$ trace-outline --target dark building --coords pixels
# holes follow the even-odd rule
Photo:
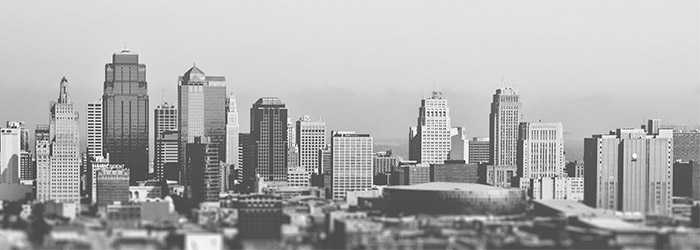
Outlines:
[[[30,153],[26,151],[22,151],[21,153],[20,164],[20,180],[33,180],[36,178],[34,164],[32,157]]]
[[[221,183],[219,171],[220,171],[219,152],[219,145],[214,143],[209,143],[205,138],[204,142],[200,137],[195,137],[194,143],[190,143],[186,144],[186,160],[187,186],[190,187],[191,196],[189,196],[191,200],[194,204],[198,204],[203,201],[218,201]]]
[[[673,147],[674,159],[677,161],[683,161],[687,162],[692,161],[696,161],[700,162],[700,131],[673,131]]]
[[[693,161],[691,162],[675,162],[673,165],[673,197],[688,197],[694,200],[700,200],[700,161]]]
[[[565,166],[565,171],[568,177],[584,177],[584,162],[580,161],[576,161],[572,162],[567,162]]]
[[[130,180],[132,184],[149,178],[148,172],[149,164],[148,156],[149,140],[148,126],[149,116],[149,100],[147,91],[146,72],[146,66],[139,63],[139,55],[124,48],[121,52],[113,54],[112,63],[105,64],[105,76],[103,100],[103,145],[105,154],[110,154],[110,163],[117,164],[124,164],[126,168],[130,169]]]
[[[318,156],[318,162],[319,166],[318,167],[321,171],[321,173],[327,174],[329,175],[331,171],[332,167],[332,153],[330,148],[326,148],[322,149],[319,149]]]
[[[250,111],[251,113],[250,139],[256,147],[253,158],[256,173],[259,174],[261,179],[267,182],[287,182],[287,156],[288,150],[287,137],[287,120],[288,114],[285,105],[276,97],[263,97],[254,103]]]
[[[178,161],[179,133],[178,131],[168,130],[170,131],[165,131],[159,134],[156,140],[155,146],[154,169],[157,179],[165,178],[167,180],[180,180],[180,165]]]
[[[489,149],[490,145],[489,139],[485,137],[475,137],[469,141],[469,162],[467,163],[473,164],[486,163],[489,161],[490,153]]]
[[[431,169],[429,165],[425,164],[418,164],[416,165],[407,166],[401,167],[404,169],[403,174],[406,185],[413,185],[425,183],[430,182],[430,171]]]
[[[109,205],[116,201],[123,202],[127,202],[129,199],[129,186],[130,170],[119,167],[114,167],[107,169],[99,170],[97,173],[96,183],[97,193],[97,205],[102,206]]]
[[[470,183],[478,183],[478,164],[466,164],[464,160],[449,160],[442,164],[431,164],[430,169],[430,182],[447,182]]]
[[[238,209],[238,226],[240,239],[246,240],[249,239],[273,239],[277,240],[281,238],[281,228],[283,220],[282,205],[282,198],[277,196],[261,195],[245,195],[239,197],[234,206]]]
[[[255,145],[251,139],[250,133],[239,133],[239,144],[241,153],[242,179],[241,185],[238,190],[242,193],[250,193],[255,192],[256,173],[254,156],[255,158]]]

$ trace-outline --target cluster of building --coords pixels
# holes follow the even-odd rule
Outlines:
[[[635,246],[670,247],[700,232],[686,229],[687,236],[669,233],[661,234],[652,225],[676,230],[677,226],[700,227],[700,131],[663,128],[655,118],[640,128],[620,128],[585,139],[583,161],[567,162],[564,150],[564,132],[561,122],[524,122],[521,99],[514,88],[498,88],[493,96],[489,119],[490,137],[468,137],[466,127],[452,126],[447,99],[438,90],[421,100],[416,126],[409,128],[407,160],[390,150],[376,152],[372,135],[347,131],[327,131],[326,123],[306,115],[293,122],[284,103],[277,97],[261,97],[250,108],[250,132],[240,131],[238,107],[234,94],[227,93],[225,76],[208,76],[195,65],[178,78],[178,104],[164,103],[149,111],[145,64],[139,63],[139,55],[126,49],[114,54],[111,63],[106,64],[103,98],[87,104],[87,149],[80,149],[80,117],[68,93],[68,80],[60,80],[58,100],[51,102],[49,124],[35,126],[33,153],[28,130],[22,121],[10,121],[0,132],[0,201],[23,203],[18,216],[30,221],[45,217],[66,219],[68,223],[55,222],[54,229],[77,223],[92,232],[109,228],[109,234],[94,233],[103,242],[114,244],[151,244],[156,247],[205,248],[283,248],[290,245],[326,248],[403,246],[486,247],[602,247]],[[149,114],[153,114],[153,158],[149,160]],[[654,242],[629,242],[629,237],[654,237]],[[52,237],[65,240],[59,229]],[[5,215],[15,210],[5,205]]]

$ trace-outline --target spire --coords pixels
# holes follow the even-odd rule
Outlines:
[[[60,83],[60,90],[58,102],[61,103],[67,103],[69,99],[68,100],[67,85],[68,82],[64,75]]]
[[[235,97],[233,93],[229,93],[229,112],[237,112],[237,105]]]

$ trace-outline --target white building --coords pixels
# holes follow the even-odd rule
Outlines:
[[[5,184],[20,184],[20,170],[21,148],[20,127],[9,128],[4,128],[0,129],[0,172],[1,174],[0,183]]]
[[[450,130],[451,144],[449,158],[451,160],[465,160],[468,164],[469,158],[469,138],[467,138],[466,129],[465,127],[454,127]]]
[[[38,162],[39,167],[38,172],[40,171],[37,185],[38,191],[37,196],[44,200],[51,200],[59,202],[72,203],[76,203],[80,201],[80,160],[79,137],[79,117],[67,92],[67,81],[64,76],[61,82],[60,87],[60,93],[57,101],[51,103],[50,136],[50,142],[47,168],[45,160]],[[39,159],[40,152],[36,153]],[[42,155],[47,152],[41,152]]]
[[[88,159],[94,159],[99,156],[103,156],[103,132],[102,117],[103,113],[102,104],[102,100],[100,99],[93,102],[87,102],[87,119],[86,117],[87,125],[87,147]]]
[[[373,181],[373,138],[368,134],[357,134],[354,132],[333,132],[331,144],[332,166],[331,190],[333,199],[345,199],[348,191],[366,190],[371,188]]]
[[[288,169],[287,186],[294,187],[309,187],[310,185],[310,180],[311,174],[301,167],[296,167]]]
[[[493,96],[493,100],[491,104],[490,121],[490,163],[494,165],[507,166],[515,166],[517,157],[517,146],[519,125],[522,119],[522,104],[520,103],[519,96],[513,88],[507,87],[497,89]]]
[[[229,176],[232,170],[240,168],[240,150],[239,139],[240,127],[238,119],[238,113],[236,100],[234,95],[231,92],[227,98],[226,114],[227,112],[226,129],[226,160],[225,158],[226,166],[222,167],[222,192],[226,192],[229,188]]]
[[[437,91],[433,91],[431,98],[423,98],[419,110],[419,114],[417,126],[410,129],[409,140],[409,160],[414,160],[419,163],[434,164],[441,164],[448,159],[448,155],[450,151],[451,141],[450,130],[451,130],[449,110],[446,99],[443,99],[442,92]]]
[[[326,123],[321,121],[312,121],[308,115],[305,115],[296,121],[296,143],[299,149],[299,166],[303,167],[307,172],[312,173],[320,174],[322,170],[318,168],[318,157],[319,149],[322,149],[326,147]]]

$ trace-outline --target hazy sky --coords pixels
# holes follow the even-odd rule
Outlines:
[[[84,119],[85,103],[101,98],[105,64],[111,60],[111,55],[125,46],[140,54],[141,62],[147,64],[147,78],[152,109],[163,100],[176,103],[177,78],[195,63],[208,75],[226,75],[229,90],[237,95],[243,131],[248,131],[250,105],[261,96],[279,96],[295,119],[304,114],[322,117],[332,130],[353,130],[382,138],[407,138],[408,127],[415,125],[421,97],[429,95],[433,87],[444,90],[450,105],[453,126],[467,126],[468,136],[487,136],[490,99],[496,87],[513,85],[522,97],[525,121],[563,122],[567,140],[583,144],[582,138],[618,127],[637,127],[647,118],[661,118],[663,124],[697,125],[700,121],[700,5],[698,0],[652,1],[595,0],[435,1],[16,1],[5,1],[0,9],[0,72],[3,76],[0,93],[0,120],[25,120],[32,129],[37,123],[48,123],[48,102],[58,97],[58,84],[64,75],[70,81],[69,90]]]

